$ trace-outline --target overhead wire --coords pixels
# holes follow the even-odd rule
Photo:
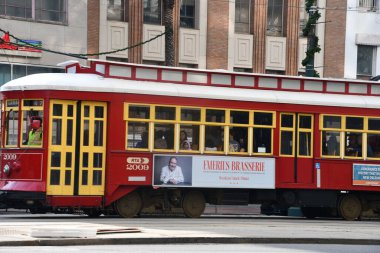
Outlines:
[[[24,43],[22,44],[21,44],[13,42],[7,42],[0,38],[0,44],[3,43],[7,43],[11,45],[18,46],[28,47],[52,53],[64,55],[81,59],[88,59],[87,55],[88,56],[97,56],[109,54],[113,54],[118,52],[128,50],[136,47],[141,46],[154,40],[166,34],[167,33],[166,31],[151,38],[145,41],[143,41],[134,45],[114,50],[105,52],[96,53],[88,54],[84,54],[72,53],[62,52],[45,48],[43,47],[39,47],[29,43],[26,41],[15,36],[7,31],[4,30],[0,28],[0,31],[4,33],[8,33],[10,37],[11,37],[17,41],[21,41]]]

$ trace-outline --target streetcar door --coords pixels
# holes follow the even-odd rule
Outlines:
[[[106,121],[106,103],[100,102],[82,102],[81,107],[81,112],[80,123],[81,127],[80,138],[80,148],[79,171],[79,195],[104,195],[105,175],[105,165]]]
[[[49,142],[47,184],[47,195],[74,195],[74,178],[76,154],[75,146],[76,134],[76,101],[53,100],[50,104],[49,140]]]
[[[310,114],[288,113],[280,113],[280,151],[279,168],[278,172],[280,175],[280,183],[286,183],[309,184],[313,183],[313,135],[314,115]]]
[[[104,195],[105,167],[105,146],[106,128],[105,130],[107,108],[106,103],[99,102],[52,100],[50,104],[49,145],[47,185],[47,195],[54,195],[70,196],[77,195]]]

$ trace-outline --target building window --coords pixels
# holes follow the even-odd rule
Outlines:
[[[360,10],[365,11],[375,11],[373,12],[379,11],[380,1],[378,0],[359,0],[358,2],[358,6]]]
[[[128,22],[128,14],[127,12],[128,0],[108,0],[107,7],[107,20],[118,21],[124,22]]]
[[[161,25],[161,17],[162,7],[161,0],[144,0],[144,23],[151,24]]]
[[[0,64],[0,86],[5,83],[11,80],[11,65],[9,64]]]
[[[283,0],[269,0],[268,3],[267,27],[267,35],[280,36],[282,35],[283,25]]]
[[[374,68],[375,64],[374,63],[376,52],[376,47],[372,46],[360,45],[358,45],[357,67],[357,76],[365,76],[369,77],[373,75],[374,73]]]
[[[307,20],[308,22],[308,14],[306,10],[305,1],[306,0],[301,0],[300,3],[300,36],[303,36],[303,30],[306,26]]]
[[[32,66],[25,65],[7,64],[0,64],[0,86],[9,81],[18,78],[28,75],[32,74],[41,73],[63,73],[65,69],[53,68],[44,67]]]
[[[250,33],[250,7],[251,1],[249,0],[236,0],[235,5],[235,33]]]
[[[195,28],[195,12],[196,14],[195,5],[195,0],[181,0],[180,11],[180,27],[189,28]]]
[[[50,21],[62,23],[67,23],[67,0],[58,0],[54,1],[44,0],[2,0],[0,3],[0,15],[5,16],[11,17],[15,17],[27,19],[32,19],[38,21]]]

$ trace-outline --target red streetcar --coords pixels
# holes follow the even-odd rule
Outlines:
[[[33,212],[71,212],[80,210],[92,216],[116,212],[124,217],[132,217],[144,210],[172,211],[181,208],[188,217],[199,217],[203,212],[206,204],[241,204],[260,203],[264,206],[276,205],[284,208],[299,206],[306,218],[334,214],[349,220],[357,219],[364,213],[379,213],[380,206],[380,86],[378,82],[251,74],[126,64],[93,60],[88,68],[75,63],[66,63],[66,73],[32,75],[11,81],[1,87],[2,112],[1,143],[0,204],[10,208],[29,209]]]

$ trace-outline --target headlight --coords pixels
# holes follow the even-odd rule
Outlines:
[[[6,164],[3,169],[4,174],[9,175],[10,171],[10,166],[7,164]]]

